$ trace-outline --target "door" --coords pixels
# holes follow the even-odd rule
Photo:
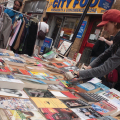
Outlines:
[[[102,30],[102,28],[98,28],[97,26],[101,21],[100,22],[101,19],[102,18],[98,19],[91,19],[90,23],[88,27],[88,29],[85,36],[79,52],[80,53],[82,54],[80,61],[80,63],[86,63],[84,64],[89,65],[91,59],[91,55],[92,49],[94,45],[98,39],[99,36]]]

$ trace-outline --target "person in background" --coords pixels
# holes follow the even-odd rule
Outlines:
[[[22,6],[22,0],[15,0],[14,3],[14,5],[12,9],[14,10],[16,11],[9,10],[11,9],[6,8],[4,11],[4,13],[7,13],[12,20],[12,25],[14,22],[14,21],[20,17],[23,17],[23,15],[17,12],[14,12],[17,11],[19,11]]]
[[[92,62],[90,64],[86,69],[86,70],[81,71],[77,72],[77,76],[79,76],[79,78],[75,79],[77,78],[72,79],[71,82],[74,83],[78,82],[79,80],[83,80],[83,81],[90,78],[95,77],[101,77],[108,74],[109,73],[115,69],[117,70],[118,74],[118,80],[115,86],[115,89],[120,90],[120,59],[120,11],[115,9],[109,9],[111,10],[107,10],[102,16],[102,22],[96,27],[104,27],[104,30],[108,32],[110,35],[114,36],[113,43],[105,52],[101,54]]]
[[[39,22],[38,25],[38,33],[41,29],[44,33],[48,33],[49,31],[49,25],[47,23],[47,17],[44,17],[43,20],[43,22]],[[41,50],[41,48],[43,45],[44,40],[40,40],[38,37],[37,35],[37,37],[34,49],[34,51],[37,46],[38,48],[38,56]]]
[[[112,36],[111,38],[107,31],[104,31],[104,27],[101,32],[101,35],[100,36],[93,47],[91,55],[91,62],[95,59],[108,48],[109,48],[109,45],[110,47],[113,43],[112,38],[113,40]]]

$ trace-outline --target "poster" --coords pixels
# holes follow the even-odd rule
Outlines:
[[[111,8],[113,4],[114,0],[100,0],[98,7],[99,7],[103,8],[107,10],[111,9]]]
[[[50,48],[51,48],[53,41],[53,39],[48,37],[45,37],[45,39],[43,43],[43,47],[42,45],[40,53],[41,52],[42,53],[43,52],[45,47]]]
[[[77,37],[78,38],[82,38],[82,36],[84,32],[87,22],[88,21],[83,21],[83,22],[78,32]]]

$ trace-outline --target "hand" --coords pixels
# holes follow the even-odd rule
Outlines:
[[[81,79],[79,78],[73,78],[73,79],[69,81],[72,83],[77,82]]]
[[[103,37],[99,37],[98,40],[103,41],[105,41],[105,38]]]
[[[89,66],[85,66],[84,64],[83,68],[87,69],[91,69],[93,67]]]
[[[79,77],[79,71],[72,71],[72,73],[75,77]]]

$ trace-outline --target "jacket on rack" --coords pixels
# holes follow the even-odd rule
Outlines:
[[[11,30],[12,25],[12,21],[10,17],[5,13],[4,12],[3,19],[3,24],[2,28],[0,32],[0,48],[6,48],[7,43],[12,29]]]

